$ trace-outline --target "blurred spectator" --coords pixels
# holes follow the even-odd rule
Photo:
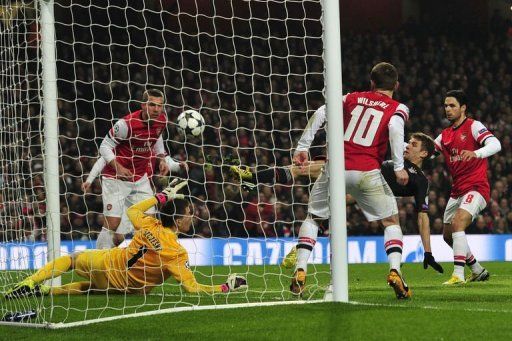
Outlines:
[[[171,150],[189,161],[190,193],[195,204],[194,234],[202,236],[296,236],[298,227],[305,218],[310,184],[308,179],[297,180],[292,187],[260,188],[257,195],[244,193],[224,173],[220,163],[229,155],[239,158],[241,164],[255,167],[288,166],[293,149],[309,117],[323,102],[323,72],[321,27],[318,20],[301,20],[308,31],[307,38],[290,36],[276,44],[269,36],[283,37],[286,31],[257,20],[248,20],[213,38],[208,35],[184,34],[161,28],[165,22],[178,18],[172,12],[144,11],[141,15],[141,25],[150,25],[163,35],[150,37],[136,25],[127,29],[114,12],[123,8],[111,8],[111,28],[90,24],[90,16],[105,10],[98,6],[71,5],[67,7],[56,6],[57,65],[59,102],[61,219],[62,239],[94,239],[102,224],[101,186],[96,180],[89,195],[82,196],[80,184],[94,164],[101,139],[118,116],[139,105],[133,101],[145,89],[166,80],[167,111],[171,122],[185,109],[200,109],[207,123],[203,139],[183,137],[172,123],[165,134]],[[408,105],[412,114],[405,126],[408,131],[424,131],[435,138],[446,124],[442,100],[447,89],[463,88],[469,96],[468,116],[481,120],[502,143],[502,152],[489,160],[492,202],[470,228],[475,233],[507,233],[512,223],[510,205],[512,190],[512,109],[510,105],[512,90],[512,37],[510,24],[495,12],[487,35],[482,37],[457,36],[425,31],[421,23],[410,23],[400,32],[370,35],[342,33],[343,75],[343,92],[365,90],[369,88],[368,70],[378,61],[389,61],[399,68],[401,77],[396,99]],[[2,195],[10,195],[0,199],[0,235],[2,240],[45,239],[44,206],[45,201],[40,127],[41,107],[35,100],[23,110],[29,115],[23,130],[27,132],[19,153],[19,165],[28,176],[21,185],[27,192],[27,202],[9,188],[20,188],[13,177],[21,171],[2,166]],[[429,216],[434,234],[442,232],[442,218],[449,194],[450,180],[441,160],[434,160],[426,172],[431,183],[429,195]],[[347,207],[347,226],[349,235],[365,235],[382,234],[379,224],[366,222],[357,205]],[[407,200],[401,200],[398,205],[405,234],[418,233],[415,211]],[[325,155],[325,134],[318,134],[311,156]],[[27,97],[39,99],[37,77],[27,80]],[[206,168],[207,156],[221,159],[219,163]],[[22,202],[26,205],[23,222],[19,222]],[[37,63],[27,65],[36,75]],[[37,48],[28,51],[30,57],[37,56]]]

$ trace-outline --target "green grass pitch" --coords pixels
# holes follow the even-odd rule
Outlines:
[[[349,290],[350,304],[327,303],[183,312],[125,319],[65,329],[55,330],[0,326],[0,335],[9,339],[60,340],[112,339],[127,340],[226,340],[278,340],[293,339],[316,340],[477,340],[485,338],[502,340],[512,339],[512,264],[504,262],[484,264],[491,273],[489,282],[473,283],[455,287],[444,287],[440,284],[448,279],[452,268],[452,264],[443,264],[447,273],[440,275],[430,269],[424,271],[420,264],[404,264],[403,271],[414,295],[408,301],[398,301],[386,283],[387,264],[363,264],[349,266]],[[241,267],[204,267],[195,269],[199,281],[220,283],[229,271],[248,274],[249,292],[215,296],[183,294],[171,279],[151,296],[99,295],[87,296],[53,297],[53,305],[63,307],[54,309],[51,317],[47,308],[40,311],[46,320],[71,322],[84,319],[84,312],[87,308],[87,319],[165,308],[195,305],[297,300],[287,292],[291,273],[274,266],[245,266]],[[310,267],[308,299],[321,299],[325,288],[329,281],[328,266]],[[48,297],[24,299],[17,302],[2,301],[0,307],[20,310],[36,306],[47,307],[52,301]],[[19,274],[2,275],[1,287],[6,285],[6,279],[15,280]],[[64,276],[63,283],[69,281],[71,276]]]

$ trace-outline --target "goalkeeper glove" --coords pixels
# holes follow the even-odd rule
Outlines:
[[[444,273],[444,270],[440,264],[436,262],[431,252],[425,252],[424,254],[424,258],[423,265],[424,269],[427,269],[429,264],[434,270],[435,270],[440,273]]]
[[[156,194],[155,196],[158,201],[160,204],[164,204],[168,201],[174,200],[177,199],[184,199],[186,195],[182,194],[178,194],[177,192],[181,190],[183,187],[187,185],[188,181],[184,180],[180,181],[180,180],[176,178],[161,192]]]
[[[226,283],[221,285],[222,291],[222,292],[226,293],[231,291],[235,291],[246,290],[248,287],[246,278],[242,276],[235,274],[229,274],[228,278]]]

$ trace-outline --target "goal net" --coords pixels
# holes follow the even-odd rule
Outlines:
[[[95,248],[98,235],[104,225],[101,177],[95,179],[88,193],[80,188],[98,158],[100,143],[116,122],[128,113],[140,109],[143,91],[150,88],[162,89],[166,98],[165,109],[170,122],[164,133],[165,148],[174,159],[186,161],[189,169],[172,175],[189,179],[188,192],[194,205],[195,218],[189,235],[180,235],[179,243],[188,250],[190,266],[199,284],[225,284],[228,274],[235,273],[245,276],[249,286],[247,291],[212,294],[189,294],[172,277],[146,294],[113,294],[109,292],[34,296],[0,300],[0,318],[7,322],[12,314],[34,311],[31,317],[17,318],[23,323],[56,327],[88,323],[116,318],[194,308],[304,302],[321,299],[330,280],[328,227],[322,228],[309,262],[306,290],[301,297],[293,296],[289,289],[294,270],[279,266],[281,261],[296,243],[299,228],[306,217],[309,191],[314,179],[308,176],[298,177],[285,184],[260,183],[257,187],[244,186],[228,171],[231,165],[249,166],[253,172],[290,166],[295,146],[312,113],[323,104],[324,73],[322,34],[322,8],[319,0],[232,0],[228,1],[182,0],[129,1],[125,0],[95,1],[55,1],[54,7],[59,129],[59,166],[61,255]],[[3,293],[47,263],[43,133],[42,78],[39,1],[6,1],[0,8],[0,76],[2,99],[0,106],[0,164],[2,169],[0,183],[0,289]],[[177,130],[176,117],[188,108],[201,112],[205,121],[205,129],[201,137],[185,136]],[[158,176],[158,169],[152,169],[151,183],[154,191],[162,190],[170,178]],[[319,133],[310,157],[325,155],[325,134]],[[62,274],[62,284],[88,280],[70,269]],[[121,247],[128,245],[133,235],[127,234]]]

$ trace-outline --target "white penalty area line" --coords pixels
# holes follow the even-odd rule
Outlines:
[[[403,305],[386,304],[366,302],[349,301],[348,304],[353,305],[364,306],[387,307],[396,308],[413,309],[417,308],[427,310],[450,311],[455,311],[478,312],[501,313],[512,313],[512,310],[498,309],[474,308],[462,308],[458,309],[454,308],[446,308],[435,306],[421,306],[413,305],[415,306]]]

